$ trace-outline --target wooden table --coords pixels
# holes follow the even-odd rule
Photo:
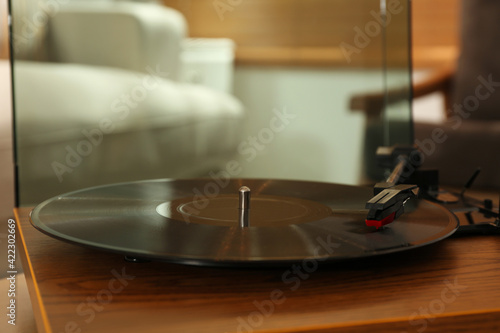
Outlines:
[[[497,235],[447,239],[436,244],[407,252],[347,263],[323,266],[308,273],[302,270],[293,273],[293,268],[263,269],[228,269],[195,267],[162,263],[128,263],[119,255],[85,248],[58,241],[39,232],[31,226],[28,218],[29,208],[16,209],[18,225],[23,245],[19,244],[39,332],[302,332],[451,332],[461,330],[473,332],[500,332],[500,240]]]

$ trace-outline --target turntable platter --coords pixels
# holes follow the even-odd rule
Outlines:
[[[424,200],[408,202],[405,208],[406,213],[391,225],[378,230],[365,224],[366,213],[365,202],[372,197],[372,188],[303,181],[244,179],[225,180],[193,179],[189,180],[157,180],[123,183],[80,190],[55,197],[44,202],[34,209],[30,218],[36,228],[53,237],[76,244],[119,253],[132,257],[189,264],[222,266],[229,265],[284,265],[305,260],[330,261],[365,257],[405,250],[433,243],[449,236],[458,228],[458,222],[455,216],[440,206]],[[248,188],[248,196],[243,196],[241,188]]]

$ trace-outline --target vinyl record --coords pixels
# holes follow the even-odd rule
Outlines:
[[[372,188],[302,181],[244,179],[194,179],[190,180],[156,180],[125,183],[91,188],[69,193],[52,198],[37,206],[31,214],[31,222],[39,230],[53,237],[76,244],[119,253],[132,257],[188,264],[224,266],[231,265],[284,265],[305,260],[330,261],[365,257],[411,249],[438,241],[452,234],[459,227],[456,217],[441,206],[422,200],[409,201],[405,207],[405,213],[395,222],[378,230],[365,224],[366,213],[365,204],[372,196]],[[241,187],[247,187],[251,196],[242,196]]]

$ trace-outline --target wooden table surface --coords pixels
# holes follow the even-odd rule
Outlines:
[[[162,263],[127,263],[121,255],[88,249],[56,240],[31,227],[28,216],[31,209],[21,208],[15,210],[24,246],[19,245],[39,332],[293,332],[451,332],[460,330],[474,332],[500,332],[500,239],[496,236],[477,236],[461,238],[450,238],[433,245],[400,253],[347,263],[321,266],[309,273],[291,268],[253,269],[206,268]]]

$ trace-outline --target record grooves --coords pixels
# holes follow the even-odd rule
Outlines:
[[[80,190],[49,199],[35,208],[30,217],[32,224],[41,231],[53,237],[76,244],[119,253],[133,257],[189,264],[222,266],[231,265],[285,265],[306,259],[330,261],[365,257],[409,249],[436,242],[452,234],[459,227],[456,217],[445,209],[426,200],[415,200],[406,204],[406,213],[390,225],[379,230],[365,225],[366,211],[364,205],[372,195],[372,188],[340,185],[328,183],[278,180],[240,179],[228,180],[224,187],[205,191],[214,183],[207,179],[158,180],[123,183]]]

